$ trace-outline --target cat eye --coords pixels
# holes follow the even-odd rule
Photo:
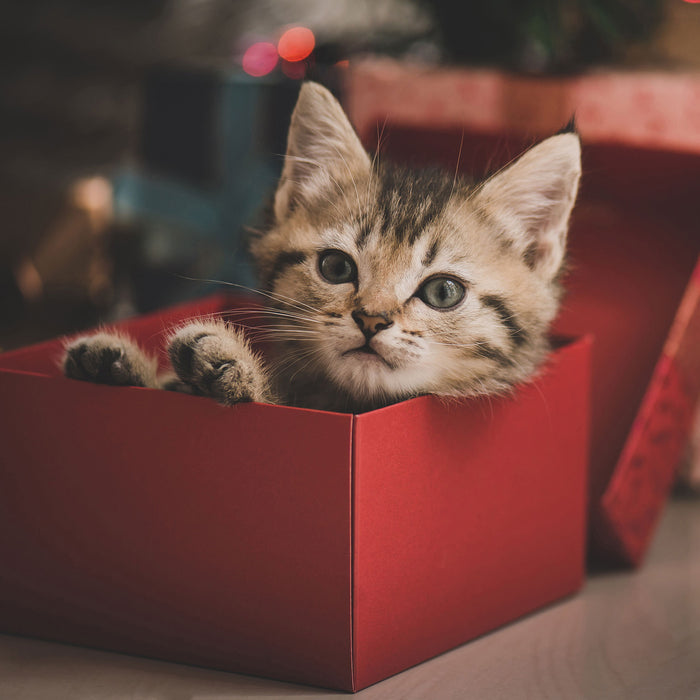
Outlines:
[[[357,269],[355,264],[351,257],[339,250],[326,250],[321,253],[319,257],[319,272],[325,280],[332,284],[340,284],[354,282],[357,278]]]
[[[436,309],[443,310],[450,309],[458,305],[463,299],[466,293],[465,286],[457,280],[451,277],[443,276],[429,278],[417,291],[416,296],[429,306]]]

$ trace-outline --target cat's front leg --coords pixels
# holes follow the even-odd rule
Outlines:
[[[270,386],[270,381],[263,363],[250,347],[242,332],[222,322],[196,322],[179,329],[170,339],[168,349],[171,363],[179,380],[197,394],[212,397],[226,406],[244,402],[277,403]]]
[[[157,360],[143,352],[133,341],[122,335],[106,331],[102,331],[92,335],[79,337],[66,344],[62,364],[65,377],[96,383],[123,386],[158,387],[157,368]]]

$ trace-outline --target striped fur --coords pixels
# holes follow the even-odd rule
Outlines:
[[[253,242],[253,252],[278,312],[295,311],[280,327],[280,354],[283,370],[278,377],[279,388],[295,403],[320,407],[367,408],[426,393],[455,396],[502,392],[532,376],[547,353],[547,330],[557,310],[560,293],[558,274],[564,259],[568,220],[576,194],[580,172],[580,142],[573,132],[550,137],[484,183],[471,183],[438,170],[416,172],[368,158],[336,100],[323,88],[310,83],[303,86],[291,125],[285,167],[276,197],[274,226]],[[417,295],[422,283],[437,275],[449,275],[466,288],[465,299],[453,309],[433,309]],[[340,251],[354,260],[358,278],[351,283],[331,284],[319,272],[319,255],[326,250]],[[366,352],[352,351],[366,340],[352,312],[390,319],[390,326],[371,337]]]

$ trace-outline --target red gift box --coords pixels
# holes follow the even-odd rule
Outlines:
[[[700,238],[697,231],[698,184],[700,180],[700,77],[690,74],[604,72],[568,77],[533,77],[510,75],[492,69],[422,68],[382,59],[358,63],[347,75],[346,98],[350,116],[365,143],[393,159],[419,165],[437,164],[479,176],[504,164],[534,142],[558,131],[574,114],[583,145],[582,188],[574,211],[570,236],[570,271],[564,283],[568,290],[556,328],[563,333],[592,333],[595,338],[592,361],[592,418],[590,496],[590,550],[593,557],[613,564],[640,565],[672,484],[691,427],[693,410],[700,396]]]
[[[356,691],[578,590],[583,578],[590,344],[586,338],[559,342],[540,377],[511,397],[449,402],[426,396],[358,416],[252,403],[228,409],[208,399],[148,389],[101,386],[62,378],[58,365],[62,345],[59,340],[0,355],[0,392],[3,404],[3,445],[0,469],[0,627],[7,631],[340,689]],[[123,324],[146,348],[158,349],[169,326],[195,315],[217,312],[239,302],[217,297]]]

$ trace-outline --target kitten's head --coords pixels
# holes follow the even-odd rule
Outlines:
[[[547,350],[546,333],[558,307],[560,272],[564,258],[568,223],[580,177],[580,144],[576,133],[562,133],[543,141],[501,171],[476,186],[444,173],[411,171],[371,161],[335,98],[317,83],[304,84],[291,120],[286,158],[274,205],[275,224],[252,245],[264,284],[277,301],[272,304],[288,315],[279,321],[280,336],[299,346],[290,351],[290,363],[298,359],[298,370],[317,374],[356,401],[377,404],[425,393],[454,396],[499,392],[532,375]]]

